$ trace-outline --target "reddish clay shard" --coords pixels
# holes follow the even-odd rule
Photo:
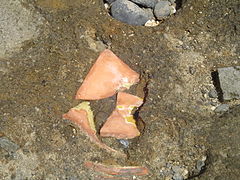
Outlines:
[[[121,177],[107,176],[96,176],[94,180],[132,180],[132,177]]]
[[[95,163],[91,161],[88,161],[84,163],[85,167],[86,167],[95,171],[111,175],[128,176],[135,176],[133,175],[140,176],[147,175],[149,172],[147,168],[139,166],[128,166],[122,167],[120,166],[106,165],[99,163]]]
[[[123,156],[125,157],[126,155],[125,154],[115,150],[103,143],[97,137],[94,123],[93,118],[93,114],[90,108],[89,103],[90,102],[82,102],[82,103],[75,107],[70,109],[67,113],[63,115],[63,118],[71,121],[77,125],[86,135],[86,136],[90,138],[90,140],[101,148],[102,148],[110,152],[116,153],[118,155]]]
[[[131,123],[126,122],[126,119],[120,114],[118,110],[114,110],[103,126],[100,130],[100,135],[104,137],[114,137],[118,139],[131,139],[135,137],[140,135],[140,133],[135,124],[135,121],[132,116],[128,118]]]
[[[119,92],[117,96],[117,106],[116,108],[122,115],[126,117],[127,116],[131,115],[133,109],[136,108],[140,107],[143,103],[143,99],[128,93],[123,92]]]
[[[140,133],[138,129],[137,130],[136,122],[132,114],[131,114],[133,109],[142,105],[143,101],[144,100],[138,97],[127,93],[121,92],[119,92],[117,98],[117,104],[116,108],[107,120],[103,126],[100,131],[100,135],[104,137],[114,137],[118,139],[130,139],[135,138],[135,137],[140,135]]]
[[[97,100],[109,97],[113,95],[118,91],[121,91],[127,89],[132,85],[139,81],[139,74],[133,70],[113,53],[111,50],[105,49],[100,55],[90,70],[83,82],[76,95],[76,99],[91,100]]]

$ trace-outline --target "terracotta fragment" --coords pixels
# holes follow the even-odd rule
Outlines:
[[[121,91],[127,89],[132,85],[139,81],[139,74],[133,70],[113,53],[111,50],[105,49],[100,55],[90,70],[83,82],[76,95],[76,99],[91,100],[97,100],[109,97],[113,95],[118,91]]]
[[[95,123],[94,125],[93,117],[93,113],[89,105],[89,102],[82,102],[77,106],[73,108],[72,108],[65,114],[63,116],[64,119],[67,119],[71,121],[77,125],[86,135],[86,136],[90,138],[90,140],[101,148],[102,148],[110,152],[116,153],[118,155],[123,156],[125,157],[126,155],[125,154],[115,150],[105,144],[100,141],[96,134]]]
[[[119,92],[117,96],[117,104],[116,108],[123,116],[127,116],[131,115],[133,109],[136,108],[140,107],[143,103],[143,99],[128,93],[123,92]]]
[[[96,163],[91,161],[88,161],[84,163],[85,167],[86,167],[95,171],[111,175],[128,176],[140,176],[147,175],[149,172],[147,168],[139,166],[127,166],[121,167],[123,166],[106,165],[100,163]]]
[[[96,176],[94,180],[132,180],[132,177],[123,177],[109,176]]]
[[[143,101],[144,100],[136,96],[127,93],[119,92],[117,98],[117,104],[116,108],[107,120],[103,126],[100,131],[100,135],[104,137],[114,137],[118,139],[130,139],[135,138],[135,137],[140,135],[140,133],[138,129],[137,130],[136,122],[132,114],[132,110],[136,107],[138,107],[142,105]]]
[[[114,110],[103,126],[100,130],[100,135],[104,137],[114,137],[118,139],[130,139],[140,135],[140,133],[136,126],[135,121],[132,116],[126,117],[125,118],[120,114],[118,110]]]

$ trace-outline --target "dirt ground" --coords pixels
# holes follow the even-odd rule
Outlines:
[[[230,111],[224,114],[215,114],[213,110],[220,102],[208,96],[208,92],[214,88],[211,73],[220,67],[240,65],[240,0],[185,0],[177,13],[166,20],[156,27],[132,26],[119,22],[108,15],[101,0],[26,0],[22,2],[27,9],[30,4],[44,19],[40,35],[34,39],[25,41],[20,50],[0,59],[2,71],[0,71],[1,80],[0,93],[0,136],[5,136],[20,147],[15,152],[10,153],[0,147],[0,179],[43,179],[94,180],[97,173],[84,167],[83,162],[90,160],[108,164],[133,165],[146,166],[150,172],[147,176],[132,177],[129,179],[148,180],[172,179],[176,174],[173,167],[177,167],[186,173],[184,179],[217,180],[237,180],[240,174],[239,134],[240,130],[240,110],[239,101],[235,100],[227,102],[230,106]],[[137,91],[145,88],[146,100],[139,114],[142,120],[141,136],[130,141],[129,147],[125,150],[117,140],[109,138],[102,139],[106,144],[127,154],[127,159],[116,157],[100,149],[89,141],[77,126],[66,120],[62,119],[62,115],[81,101],[73,100],[76,92],[87,73],[99,54],[105,48],[109,48],[133,69],[141,74],[146,83],[136,87]],[[98,130],[111,112],[114,105],[114,97],[92,103],[96,124]]]

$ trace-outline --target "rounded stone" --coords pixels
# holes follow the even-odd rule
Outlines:
[[[217,113],[225,112],[229,110],[229,105],[227,104],[222,104],[218,106],[217,106],[215,110],[213,110]]]
[[[160,20],[170,15],[172,10],[171,3],[168,1],[159,1],[156,5],[154,9],[154,13],[158,20],[159,18]]]
[[[210,98],[217,98],[218,97],[218,93],[217,93],[216,89],[211,89],[208,94]]]
[[[111,8],[111,16],[118,20],[131,25],[144,25],[147,21],[151,19],[151,17],[149,17],[149,13],[138,6],[132,2],[127,0],[117,0],[113,2]]]
[[[144,7],[154,8],[158,1],[159,0],[129,0]]]

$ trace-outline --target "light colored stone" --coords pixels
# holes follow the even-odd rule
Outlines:
[[[8,56],[12,53],[19,50],[22,45],[23,42],[37,37],[39,33],[39,26],[43,23],[43,19],[38,12],[34,12],[32,8],[27,9],[21,2],[20,0],[1,0],[0,7],[0,57],[6,57]]]

